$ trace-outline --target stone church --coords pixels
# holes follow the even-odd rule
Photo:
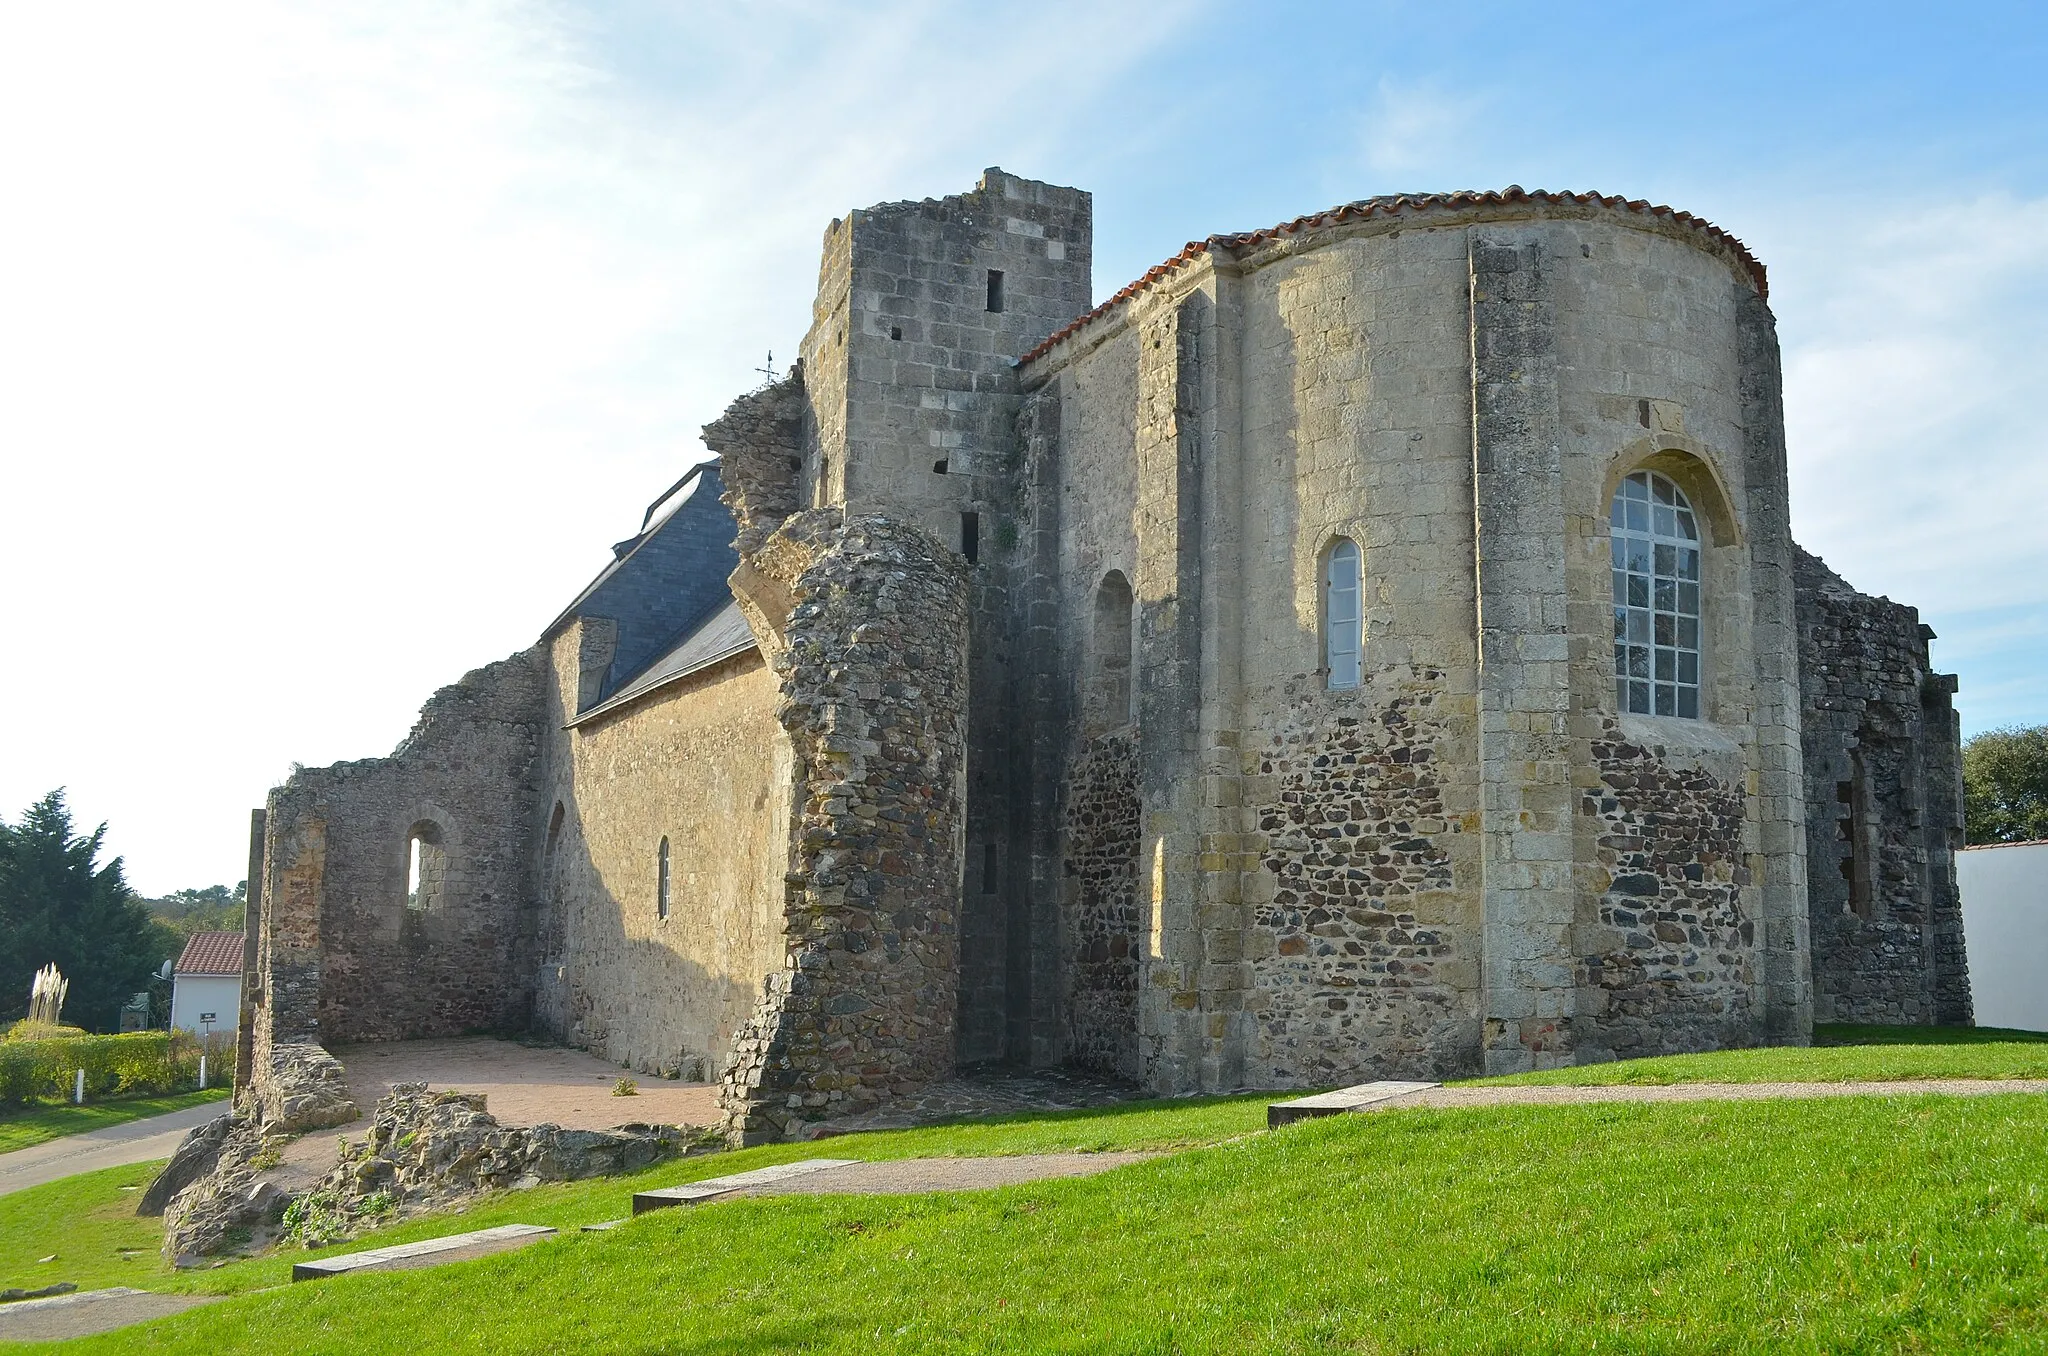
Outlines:
[[[1815,1021],[1969,1023],[1972,1011],[1952,862],[1961,827],[1955,679],[1934,673],[1915,611],[1853,590],[1791,538],[1779,356],[1764,267],[1735,238],[1690,214],[1623,198],[1521,191],[1375,197],[1261,231],[1200,239],[1091,309],[1091,196],[992,169],[965,195],[858,210],[828,226],[802,361],[703,430],[712,459],[674,484],[533,646],[436,693],[392,756],[296,772],[255,816],[244,1053],[259,1084],[276,1047],[503,1030],[540,1032],[644,1071],[720,1080],[731,1135],[751,1142],[856,1111],[980,1061],[1079,1066],[1165,1093],[1461,1074],[1810,1039]]]

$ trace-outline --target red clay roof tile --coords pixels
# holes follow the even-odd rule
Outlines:
[[[191,975],[239,975],[243,968],[243,933],[227,931],[201,931],[193,934],[184,947],[174,967],[174,974]]]
[[[1523,202],[1593,204],[1669,219],[1679,225],[1692,227],[1733,249],[1750,275],[1760,296],[1769,297],[1765,266],[1733,235],[1694,214],[1647,202],[1594,193],[1552,192],[1511,186],[1503,191],[1381,195],[1302,217],[1256,232],[1220,234],[1188,243],[1178,254],[1160,263],[1096,307],[1060,329],[1017,361],[1021,367],[1045,355],[1061,342],[1175,270],[1213,249],[1236,251],[1312,228],[1411,210],[1439,208],[1453,210],[1490,204]]]

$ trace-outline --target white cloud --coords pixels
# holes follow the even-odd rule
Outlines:
[[[2039,683],[2016,682],[2011,653],[2048,618],[2048,537],[2040,507],[2048,502],[2048,434],[2036,417],[2042,355],[2048,347],[2048,203],[1990,195],[1965,202],[1861,204],[1829,202],[1773,213],[1776,238],[1758,244],[1771,264],[1784,344],[1794,523],[1797,536],[1859,588],[1916,605],[1943,637],[1935,659],[1963,668],[1965,720],[1974,726],[2001,719],[2046,719]]]
[[[0,218],[0,568],[19,601],[0,684],[14,726],[0,764],[0,815],[65,782],[83,821],[106,818],[140,885],[154,891],[236,876],[243,816],[293,759],[315,763],[388,751],[432,687],[529,642],[657,493],[702,452],[695,431],[747,385],[769,347],[785,362],[807,322],[819,236],[830,217],[879,198],[961,191],[987,163],[1055,177],[1067,130],[1174,26],[1156,6],[1071,4],[1020,28],[1003,13],[930,4],[691,6],[615,27],[614,11],[519,1],[456,7],[253,3],[12,7],[0,21],[0,162],[9,165],[10,211]]]
[[[1471,131],[1485,107],[1486,96],[1474,89],[1452,94],[1431,83],[1408,83],[1381,77],[1371,107],[1360,122],[1360,147],[1366,167],[1379,174],[1436,175],[1443,165],[1471,158]],[[1433,183],[1412,186],[1428,191],[1452,186]]]

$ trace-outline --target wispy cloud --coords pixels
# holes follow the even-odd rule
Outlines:
[[[1359,150],[1366,167],[1378,175],[1418,175],[1438,173],[1443,165],[1468,159],[1473,132],[1485,111],[1485,95],[1476,88],[1453,91],[1433,83],[1408,83],[1384,77],[1378,81],[1375,97],[1360,121]],[[1432,183],[1414,186],[1431,188],[1464,187]]]
[[[1880,212],[1834,201],[1780,216],[1766,252],[1781,283],[1773,299],[1783,325],[1795,529],[1858,587],[1916,604],[1943,636],[1938,661],[1987,664],[2048,619],[2048,537],[2040,507],[2048,501],[2048,435],[2037,417],[2042,355],[2048,352],[2048,202],[1987,195],[1958,203],[1888,205]],[[1972,727],[2005,719],[2044,718],[2043,689],[2001,674],[1975,686],[1966,670],[1962,707]]]
[[[901,1],[856,7],[803,3],[639,9],[536,3],[326,6],[252,1],[235,6],[19,6],[0,19],[0,160],[9,165],[10,211],[0,218],[0,444],[9,450],[0,572],[51,605],[32,622],[35,662],[0,665],[0,703],[64,716],[16,730],[0,769],[0,814],[68,781],[82,817],[111,819],[116,843],[151,889],[198,883],[233,871],[238,817],[294,759],[316,763],[388,750],[432,687],[525,643],[636,520],[641,504],[702,453],[695,431],[747,385],[770,347],[784,362],[808,322],[819,236],[830,217],[878,198],[959,192],[990,162],[1052,176],[1080,121],[1172,30],[1177,8],[1131,3],[1054,5],[1023,26],[998,10]]]

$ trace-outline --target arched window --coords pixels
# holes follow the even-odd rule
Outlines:
[[[1094,733],[1119,728],[1131,722],[1133,659],[1133,593],[1123,573],[1111,569],[1100,583],[1095,598],[1091,645],[1089,686],[1085,696],[1087,721]]]
[[[1360,684],[1362,649],[1361,551],[1354,541],[1341,537],[1328,553],[1324,571],[1324,660],[1329,690],[1355,690]]]
[[[657,917],[664,920],[670,915],[671,892],[670,840],[665,836],[660,839],[658,851],[657,882]]]
[[[1610,512],[1617,708],[1622,712],[1696,718],[1700,715],[1700,532],[1691,504],[1676,484],[1657,472],[1638,471],[1626,477],[1615,493]]]
[[[408,836],[408,858],[406,896],[406,908],[419,913],[430,912],[440,904],[446,885],[447,858],[442,831],[432,820],[424,820],[414,825]]]

